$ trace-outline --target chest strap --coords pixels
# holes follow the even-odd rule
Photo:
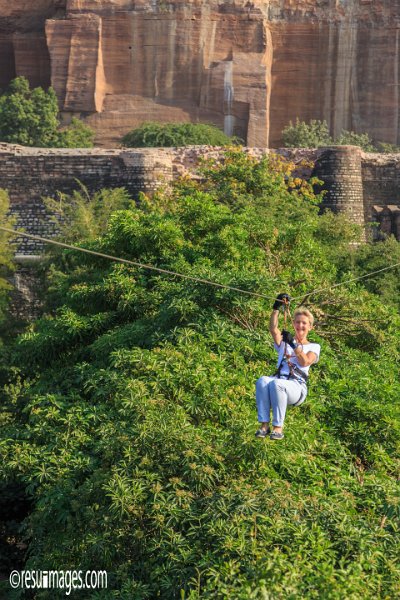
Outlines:
[[[286,344],[285,346],[285,352],[279,364],[276,372],[273,376],[280,378],[293,379],[298,380],[299,378],[304,380],[307,385],[308,375],[298,367],[290,362],[285,356],[286,352]],[[285,360],[285,358],[289,369],[289,374],[281,375],[282,366]]]

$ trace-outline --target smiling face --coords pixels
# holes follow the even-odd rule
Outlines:
[[[307,339],[308,334],[311,329],[311,325],[308,316],[304,314],[297,314],[293,322],[293,324],[296,334],[296,339],[301,342]]]

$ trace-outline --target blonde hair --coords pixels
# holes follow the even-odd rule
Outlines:
[[[306,316],[308,319],[311,327],[312,327],[314,322],[314,318],[312,314],[307,308],[300,306],[294,311],[293,316],[293,321],[295,320],[297,316],[302,315]]]

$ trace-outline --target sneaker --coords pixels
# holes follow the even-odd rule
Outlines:
[[[269,436],[271,440],[282,440],[284,438],[284,434],[279,432],[274,431],[272,432],[271,432],[270,436]]]
[[[271,431],[269,427],[268,426],[267,430],[261,429],[261,428],[256,431],[255,436],[256,437],[260,438],[264,438],[270,435]]]

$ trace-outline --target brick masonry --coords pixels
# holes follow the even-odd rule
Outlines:
[[[400,155],[364,154],[362,164],[363,195],[365,216],[367,222],[374,221],[379,223],[380,234],[387,235],[393,234],[400,242]]]
[[[80,182],[92,191],[107,187],[125,187],[134,198],[140,191],[151,193],[159,186],[173,179],[172,160],[169,151],[153,150],[140,151],[88,149],[69,150],[65,149],[36,149],[0,144],[0,188],[8,190],[12,212],[18,216],[18,225],[25,228],[26,232],[47,237],[54,235],[54,225],[46,214],[42,198],[48,196],[55,197],[58,191],[69,193],[78,188]],[[17,252],[30,255],[40,253],[40,243],[24,238]]]
[[[213,157],[217,159],[222,156],[222,149],[203,146],[168,149],[34,149],[0,143],[0,188],[8,189],[12,212],[18,216],[18,224],[28,232],[49,237],[55,234],[54,225],[46,214],[42,198],[48,196],[54,197],[58,191],[69,193],[78,188],[80,180],[91,192],[106,187],[124,187],[136,198],[139,192],[152,193],[160,186],[167,184],[182,175],[196,176],[196,169],[200,158]],[[286,149],[272,150],[260,148],[243,148],[245,152],[260,158],[266,153],[275,152],[294,162],[301,176],[307,178],[315,175],[324,181],[323,189],[327,192],[323,204],[334,211],[346,212],[351,220],[361,225],[374,221],[379,222],[382,234],[394,234],[400,241],[400,155],[363,154],[357,147],[345,146],[314,149]],[[40,314],[41,309],[38,291],[40,284],[36,264],[42,250],[41,244],[22,237],[16,259],[21,264],[13,278],[14,289],[11,308],[14,318],[31,320]]]
[[[327,191],[324,201],[324,206],[329,209],[335,212],[346,212],[352,221],[363,226],[366,220],[364,208],[362,172],[361,161],[361,149],[351,146],[340,146],[319,149],[319,155],[316,161],[313,174],[323,181],[322,189]]]
[[[47,236],[54,235],[54,225],[46,215],[42,199],[46,196],[55,196],[58,191],[68,193],[79,187],[80,180],[91,192],[106,187],[125,187],[135,198],[140,191],[149,193],[183,174],[194,175],[200,157],[220,157],[223,150],[204,146],[173,149],[41,149],[28,148],[0,143],[0,187],[8,190],[11,203],[11,209],[18,217],[18,223],[31,233]],[[324,181],[325,196],[324,205],[332,210],[347,212],[352,221],[362,225],[374,220],[382,221],[385,233],[394,233],[400,240],[400,222],[398,209],[400,205],[400,155],[383,155],[362,153],[359,148],[351,146],[335,146],[316,150],[294,149],[269,150],[265,149],[245,148],[244,151],[259,157],[266,153],[276,152],[298,164],[305,160],[315,166],[304,173],[306,177],[314,174]],[[40,253],[41,249],[37,242],[24,239],[21,244],[17,254],[34,255]]]

